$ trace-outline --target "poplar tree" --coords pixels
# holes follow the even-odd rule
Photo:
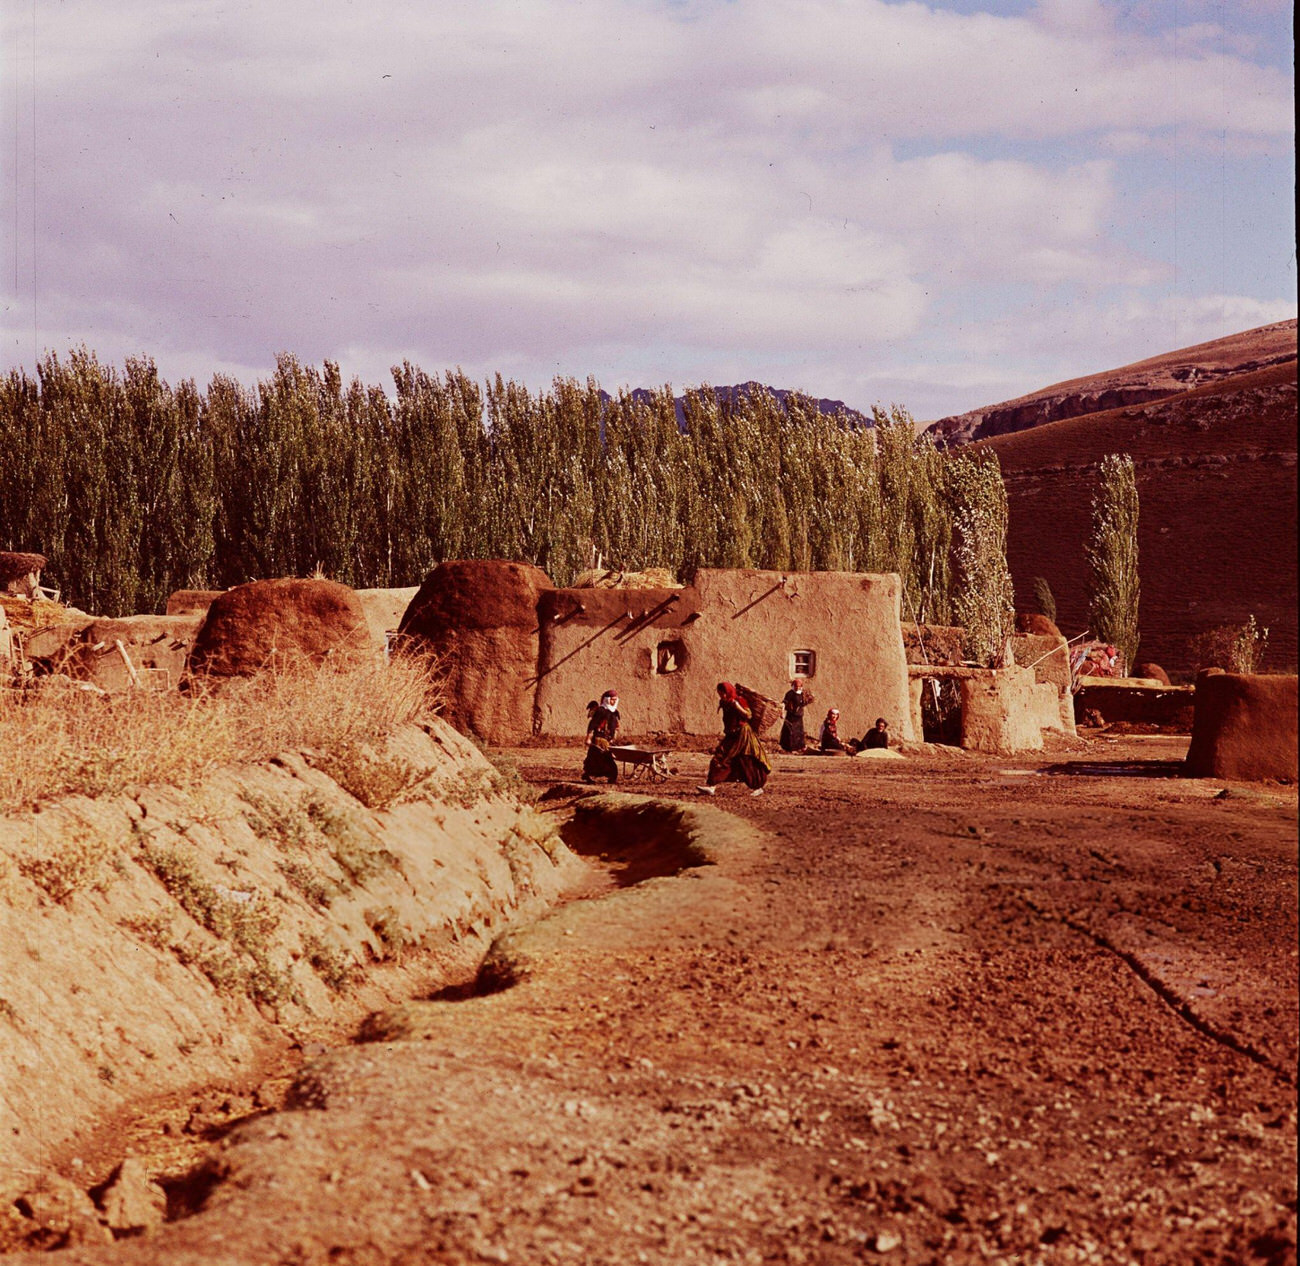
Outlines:
[[[1005,488],[996,456],[987,450],[975,456],[962,453],[949,460],[948,473],[952,491],[953,581],[951,604],[956,623],[965,630],[966,652],[971,659],[986,665],[1001,665],[1007,641],[1014,629],[1014,592],[1006,555],[1008,512]]]
[[[1089,626],[1094,636],[1115,646],[1122,655],[1126,673],[1134,666],[1139,643],[1138,619],[1140,591],[1138,537],[1139,500],[1134,461],[1128,454],[1110,454],[1102,460],[1092,502],[1092,527],[1086,550],[1089,575]]]
[[[250,387],[218,374],[202,392],[191,381],[169,388],[148,359],[128,359],[123,375],[81,348],[0,379],[0,446],[11,461],[0,507],[0,548],[42,552],[70,601],[111,616],[161,605],[175,587],[226,587],[256,578],[322,573],[355,586],[411,586],[447,558],[504,557],[535,563],[563,585],[597,558],[623,571],[661,565],[681,574],[696,566],[899,572],[905,617],[934,623],[963,617],[956,598],[971,580],[983,594],[1005,568],[1004,541],[979,515],[1005,513],[1005,492],[995,465],[976,477],[920,439],[906,410],[876,408],[871,422],[825,413],[806,395],[753,388],[720,395],[705,384],[685,391],[680,421],[672,387],[606,397],[594,379],[559,378],[540,392],[498,376],[482,387],[457,368],[434,377],[408,362],[393,368],[391,393],[355,379],[345,386],[337,363],[308,366],[283,353],[270,377]],[[987,556],[988,577],[973,560]]]

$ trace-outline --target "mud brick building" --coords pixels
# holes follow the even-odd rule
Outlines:
[[[806,676],[816,701],[808,720],[819,719],[827,706],[841,709],[843,733],[858,732],[883,715],[898,738],[915,738],[900,614],[901,588],[897,575],[700,569],[685,586],[648,589],[555,588],[541,570],[524,564],[469,560],[444,563],[431,572],[402,619],[401,633],[440,654],[447,672],[446,716],[458,727],[493,743],[515,743],[530,735],[577,736],[586,732],[586,703],[608,688],[617,688],[627,733],[714,734],[719,727],[715,686],[726,679],[779,699],[796,672]]]

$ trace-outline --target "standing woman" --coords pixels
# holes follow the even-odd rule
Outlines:
[[[583,782],[590,782],[599,777],[607,777],[611,785],[616,783],[618,775],[617,763],[609,750],[616,735],[620,719],[617,693],[611,689],[602,695],[599,705],[589,710],[590,718],[587,730],[587,747],[583,767]]]
[[[806,745],[803,710],[814,702],[813,694],[805,688],[804,678],[796,677],[790,681],[790,688],[783,697],[784,719],[779,739],[780,748],[787,752],[802,752]]]
[[[770,771],[770,764],[754,726],[750,707],[731,682],[721,682],[717,687],[724,732],[710,762],[706,784],[697,788],[701,793],[713,795],[718,784],[730,781],[742,781],[750,788],[752,796],[761,796]]]

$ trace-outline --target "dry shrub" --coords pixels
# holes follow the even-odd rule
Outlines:
[[[437,700],[426,663],[377,660],[353,667],[325,666],[259,675],[188,694],[133,691],[104,697],[57,678],[45,678],[40,689],[0,691],[0,814],[69,794],[106,795],[149,782],[191,787],[219,766],[262,761],[288,749],[342,752],[381,741],[399,726],[435,711]]]
[[[1219,626],[1205,631],[1188,640],[1188,654],[1197,669],[1216,667],[1235,673],[1257,673],[1261,671],[1268,645],[1269,629],[1260,626],[1252,613],[1244,624]]]
[[[399,758],[376,753],[370,746],[353,742],[327,753],[316,762],[317,767],[366,807],[375,810],[387,809],[404,797],[424,779],[424,773],[408,762]]]
[[[75,892],[98,884],[101,878],[102,869],[110,850],[106,841],[94,835],[76,832],[58,846],[35,857],[19,859],[18,866],[20,872],[44,889],[53,900],[63,902]]]

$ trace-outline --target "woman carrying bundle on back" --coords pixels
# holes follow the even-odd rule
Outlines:
[[[770,771],[770,763],[754,726],[754,718],[750,705],[731,682],[721,682],[717,687],[724,732],[710,762],[706,784],[697,788],[702,794],[714,795],[717,785],[729,781],[742,781],[749,787],[753,796],[761,796]]]

